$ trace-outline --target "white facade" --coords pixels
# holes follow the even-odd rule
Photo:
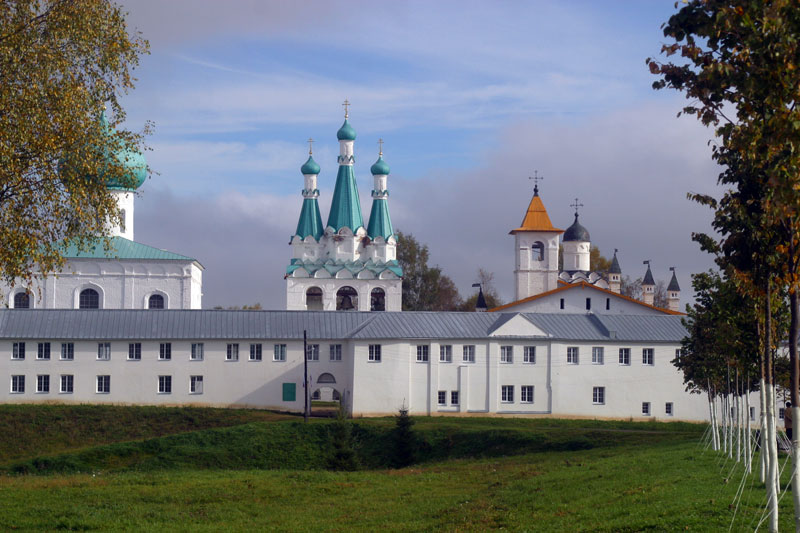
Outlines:
[[[515,240],[515,256],[516,262],[514,271],[515,287],[515,295],[518,300],[534,294],[539,294],[557,288],[558,273],[559,234],[555,232],[523,231],[517,231],[514,236]]]
[[[520,300],[498,307],[493,311],[535,313],[570,313],[591,312],[597,314],[637,315],[664,315],[670,312],[624,296],[588,283],[580,283],[570,284],[562,283],[557,290]],[[674,314],[681,314],[675,310]]]
[[[287,278],[287,310],[314,310],[335,311],[337,307],[337,294],[341,288],[350,288],[357,293],[357,301],[353,303],[355,311],[371,311],[371,298],[374,291],[382,291],[385,298],[386,311],[401,311],[402,293],[401,280],[395,276],[391,279],[381,279],[373,277],[370,273],[360,274],[357,279],[347,272],[343,273],[341,277],[332,277],[327,271],[323,271],[313,277],[300,274]],[[321,301],[308,297],[313,294],[316,288],[322,293]]]
[[[566,271],[575,271],[590,272],[590,259],[591,243],[588,241],[563,241],[563,269]]]

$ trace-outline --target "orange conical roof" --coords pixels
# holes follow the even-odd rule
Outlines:
[[[552,232],[563,233],[564,230],[558,229],[553,226],[541,199],[538,194],[538,186],[534,191],[534,195],[531,200],[524,218],[520,227],[511,231],[510,234],[515,234],[516,232],[527,231]]]

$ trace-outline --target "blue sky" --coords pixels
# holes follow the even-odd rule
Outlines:
[[[204,306],[259,303],[270,309],[284,307],[283,273],[291,252],[287,243],[300,211],[302,180],[299,169],[307,156],[306,138],[313,137],[315,158],[320,165],[321,208],[325,219],[336,172],[336,131],[343,120],[342,100],[351,101],[350,120],[357,132],[356,171],[366,218],[372,181],[368,169],[377,157],[377,139],[383,137],[385,158],[392,168],[390,207],[394,224],[430,246],[433,259],[455,282],[467,294],[479,267],[494,271],[497,288],[507,301],[512,297],[513,239],[506,233],[520,222],[530,196],[533,170],[545,176],[541,193],[555,225],[566,229],[573,219],[569,204],[578,196],[583,204],[581,219],[604,254],[619,248],[624,275],[642,276],[642,260],[651,259],[656,277],[667,278],[669,265],[677,267],[684,292],[690,293],[689,274],[711,265],[690,240],[690,231],[706,231],[710,214],[685,200],[687,190],[713,192],[716,173],[706,143],[712,134],[687,118],[674,118],[683,101],[680,95],[653,91],[644,58],[657,55],[663,40],[660,26],[674,11],[674,1],[540,2],[375,2],[156,1],[141,0],[124,3],[130,25],[151,41],[151,52],[136,71],[137,88],[122,100],[128,112],[127,127],[138,131],[147,119],[156,124],[147,158],[155,173],[137,201],[136,239],[197,257],[204,265]]]

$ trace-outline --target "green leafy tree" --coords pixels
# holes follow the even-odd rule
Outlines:
[[[438,266],[432,267],[428,265],[429,259],[429,251],[427,245],[422,244],[411,234],[407,234],[397,231],[397,255],[398,261],[403,269],[402,295],[404,311],[449,311],[458,310],[463,303],[455,284],[451,278],[442,273],[442,269]]]
[[[85,249],[106,231],[106,221],[119,222],[119,211],[105,184],[112,179],[123,185],[132,180],[125,172],[124,162],[107,156],[110,151],[121,148],[135,150],[141,142],[141,136],[123,131],[111,132],[99,122],[105,104],[109,105],[116,123],[123,121],[126,115],[116,98],[134,87],[131,71],[148,48],[148,42],[127,31],[123,11],[109,0],[5,0],[0,5],[0,277],[9,284],[18,281],[29,284],[34,277],[46,275],[63,267],[63,243],[70,240]]]

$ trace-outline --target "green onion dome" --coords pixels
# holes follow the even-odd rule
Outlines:
[[[378,159],[371,167],[371,171],[372,175],[388,175],[390,172],[390,168],[387,163],[383,159],[380,155]]]
[[[341,141],[341,140],[354,141],[356,138],[356,133],[346,118],[343,124],[337,133],[337,139]]]
[[[303,175],[316,175],[320,173],[320,167],[314,160],[312,156],[309,156],[308,160],[303,164],[300,170]]]
[[[115,157],[119,163],[121,163],[126,170],[124,179],[120,180],[115,177],[109,178],[107,182],[107,187],[112,190],[134,190],[139,188],[144,182],[147,176],[147,164],[143,154],[135,150],[129,150],[120,142],[115,150],[112,147],[110,155],[107,153],[106,157]],[[114,129],[110,127],[104,113],[101,113],[101,123],[111,135]]]

